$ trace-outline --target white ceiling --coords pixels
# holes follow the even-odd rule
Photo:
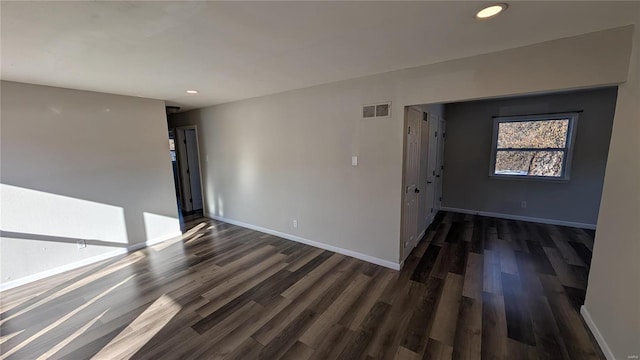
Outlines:
[[[200,107],[372,74],[459,58],[630,24],[638,12],[639,2],[512,2],[505,13],[491,20],[476,21],[474,15],[484,2],[99,2],[1,2],[1,77],[6,80],[167,100],[186,109]],[[198,95],[186,95],[186,89],[200,90]]]

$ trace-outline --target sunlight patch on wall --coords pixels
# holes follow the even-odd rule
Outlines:
[[[90,240],[98,240],[124,244],[128,243],[128,239],[123,207],[116,206],[39,191],[4,184],[0,184],[0,229],[9,232]]]
[[[172,237],[178,235],[180,232],[180,226],[178,218],[144,212],[143,214],[146,236],[146,241],[156,241],[167,238],[167,236]]]

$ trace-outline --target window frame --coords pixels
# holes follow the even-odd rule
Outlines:
[[[498,117],[494,117],[493,122],[492,145],[490,162],[489,177],[494,179],[540,181],[559,182],[568,182],[570,178],[571,167],[577,129],[577,124],[579,116],[579,112],[569,112],[565,113],[552,113],[536,115],[508,116]],[[499,123],[559,120],[563,120],[568,119],[567,137],[564,148],[512,148],[498,149],[497,144],[499,127]],[[506,174],[495,174],[496,157],[499,150],[526,151],[562,151],[564,152],[561,176],[557,177]]]

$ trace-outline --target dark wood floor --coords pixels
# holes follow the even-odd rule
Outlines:
[[[584,298],[594,233],[578,229],[441,212],[436,221],[399,272],[319,249],[208,219],[195,220],[182,238],[2,293],[0,343],[3,359],[63,358],[206,359],[222,358],[241,359],[324,359],[331,358],[354,359],[495,359],[594,359],[603,357],[577,311]]]

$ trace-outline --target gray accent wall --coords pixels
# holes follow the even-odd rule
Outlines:
[[[447,104],[445,108],[447,125],[444,161],[443,207],[495,213],[594,225],[597,221],[617,95],[617,87],[604,88],[553,94],[464,102]],[[492,146],[493,117],[564,112],[570,112],[582,109],[578,122],[570,180],[566,182],[502,179],[489,178],[489,171]],[[522,201],[526,201],[526,208],[522,207]]]

